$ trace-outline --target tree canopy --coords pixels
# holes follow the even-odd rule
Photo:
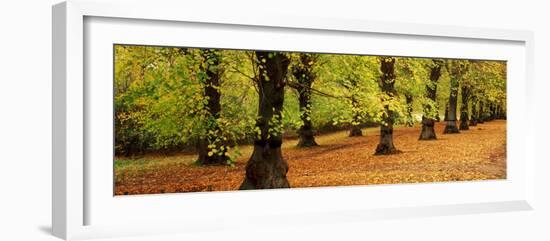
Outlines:
[[[276,111],[269,121],[269,134],[291,136],[335,130],[350,129],[354,127],[401,124],[413,125],[420,122],[425,118],[440,119],[448,109],[450,96],[456,96],[458,105],[465,102],[470,118],[490,118],[492,110],[501,114],[506,112],[506,62],[502,61],[373,56],[287,52],[265,52],[265,56],[250,50],[224,50],[145,46],[115,45],[114,87],[115,125],[115,151],[117,155],[135,155],[147,152],[182,151],[196,152],[202,142],[206,147],[206,156],[227,156],[227,165],[239,155],[238,144],[252,144],[258,136],[266,134],[258,125],[261,113],[259,106],[265,84],[273,80],[266,68],[285,68],[281,82],[274,85],[283,85],[284,100],[280,112]],[[384,78],[384,61],[392,61],[392,78]],[[270,66],[271,58],[282,57],[289,64]],[[440,72],[435,83],[429,76],[438,65]],[[434,99],[430,98],[426,91],[431,87],[436,87]],[[219,97],[217,111],[213,111],[213,97]],[[392,80],[391,86],[385,84]],[[469,95],[463,95],[467,89]]]

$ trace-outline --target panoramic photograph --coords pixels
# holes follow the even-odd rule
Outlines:
[[[506,179],[506,95],[507,61],[319,53],[151,46],[114,44],[113,48],[114,128],[114,195],[202,192],[284,188],[330,187],[362,185],[473,181]]]

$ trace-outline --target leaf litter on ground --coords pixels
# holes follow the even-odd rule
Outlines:
[[[363,129],[363,137],[348,137],[348,131],[343,131],[317,136],[318,147],[304,148],[295,147],[297,140],[285,140],[283,147],[283,155],[289,166],[288,177],[291,187],[311,187],[437,182],[506,179],[506,121],[498,120],[480,124],[458,134],[443,134],[444,122],[436,123],[437,140],[429,141],[419,141],[420,126],[408,127],[399,127],[394,130],[394,144],[401,152],[397,154],[381,156],[373,154],[380,137],[377,128]],[[197,156],[186,153],[167,155],[147,155],[137,160],[115,158],[115,191],[116,195],[238,190],[245,174],[245,165],[252,150],[252,146],[244,146],[240,148],[243,154],[233,166],[199,166],[192,164]]]

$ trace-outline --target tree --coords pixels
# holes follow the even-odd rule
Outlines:
[[[462,93],[462,99],[460,125],[460,130],[469,130],[468,126],[476,126],[480,118],[478,109],[478,105],[479,99],[483,97],[486,90],[485,81],[484,83],[485,78],[484,67],[482,69],[483,61],[469,60],[469,71],[465,74],[463,78]],[[470,109],[468,104],[471,104]]]
[[[448,105],[446,125],[444,130],[444,134],[460,133],[457,125],[457,108],[459,85],[463,75],[466,70],[466,64],[464,60],[447,60],[446,67],[449,73],[450,77],[450,91]]]
[[[350,128],[349,135],[351,137],[363,136],[361,129],[362,125],[368,122],[374,123],[379,120],[379,87],[377,83],[379,64],[377,57],[369,56],[345,55],[320,56],[320,58],[323,62],[320,69],[319,78],[320,81],[318,86],[323,89],[325,93],[331,93],[334,97],[326,106],[331,107],[333,115],[332,121],[333,126],[347,126]],[[332,108],[333,106],[339,108]]]
[[[414,126],[413,107],[413,96],[409,94],[405,94],[406,106],[406,116],[405,125],[408,127],[412,127]]]
[[[289,188],[289,183],[286,176],[288,169],[288,165],[283,158],[281,149],[282,141],[282,131],[281,124],[284,95],[285,79],[290,61],[289,57],[284,53],[276,52],[256,51],[255,55],[258,68],[256,74],[256,80],[259,98],[258,115],[256,122],[256,126],[257,134],[255,138],[253,152],[246,166],[246,176],[239,189],[258,189],[281,188]]]
[[[471,119],[470,124],[483,123],[484,120],[490,120],[496,116],[493,114],[495,106],[505,106],[506,94],[506,62],[497,61],[469,60],[469,70],[465,75],[463,79],[464,84],[468,87],[471,105]]]
[[[461,88],[461,98],[462,102],[460,110],[460,127],[459,125],[460,130],[468,130],[469,128],[469,112],[468,105],[470,97],[470,87],[465,84],[463,84]]]
[[[395,71],[396,81],[395,88],[399,94],[404,96],[405,102],[403,106],[403,110],[399,110],[404,113],[398,116],[398,123],[404,123],[407,127],[412,127],[416,121],[413,114],[415,101],[423,105],[425,92],[424,86],[428,84],[426,78],[428,70],[425,66],[429,64],[430,60],[421,58],[396,57]]]
[[[399,97],[395,88],[395,65],[396,59],[392,57],[380,57],[380,65],[381,75],[379,81],[379,85],[382,92],[382,98],[383,108],[382,121],[380,127],[380,141],[376,149],[375,155],[381,155],[392,154],[398,152],[393,143],[393,125],[395,114],[391,103],[397,101]]]
[[[360,123],[362,122],[361,109],[360,103],[359,102],[357,96],[353,95],[350,98],[350,103],[351,101],[353,115],[349,135],[351,137],[363,136],[362,131],[360,127]],[[349,82],[354,86],[349,88],[350,91],[354,91],[353,88],[356,88],[357,82],[353,79]]]
[[[318,55],[316,54],[300,53],[297,58],[297,63],[292,66],[292,73],[297,84],[291,85],[298,93],[300,113],[300,117],[302,124],[298,131],[299,135],[299,141],[297,145],[299,147],[305,147],[318,146],[315,140],[313,126],[311,118],[311,113],[312,105],[311,101],[312,93],[312,85],[316,78],[313,68],[317,60]]]
[[[445,106],[444,119],[445,122],[449,120],[449,116],[448,118],[449,112],[449,103],[447,102]]]
[[[138,154],[142,154],[149,148],[148,143],[148,139],[149,135],[145,134],[144,125],[142,119],[145,114],[142,110],[145,105],[136,103],[135,99],[139,99],[145,94],[137,93],[136,89],[141,90],[143,86],[147,85],[147,74],[156,58],[151,49],[143,46],[133,46],[115,45],[115,81],[114,88],[115,100],[114,106],[115,112],[114,116],[115,132],[115,153],[120,155],[131,156]]]
[[[222,131],[218,123],[220,118],[221,108],[221,95],[220,91],[221,83],[221,78],[223,74],[223,70],[221,66],[221,60],[222,56],[220,50],[208,49],[199,50],[202,61],[198,75],[201,83],[202,83],[206,104],[204,105],[206,116],[206,122],[207,128],[205,137],[201,137],[198,143],[198,158],[197,163],[203,165],[223,165],[228,164],[228,155],[226,155],[227,150],[223,144],[223,139],[220,135]]]
[[[489,120],[496,120],[497,118],[497,105],[495,103],[491,103],[490,107],[489,108],[490,112],[491,110],[491,119]]]
[[[361,89],[359,78],[359,76],[355,76],[351,71],[346,78],[342,80],[342,84],[345,89],[350,93],[349,100],[351,107],[352,112],[351,125],[349,136],[352,137],[363,136],[362,131],[360,125],[364,117],[364,109],[363,109],[360,101]],[[359,61],[353,61],[353,59],[350,59],[349,62],[351,66],[358,65]]]
[[[477,126],[477,125],[479,118],[478,114],[478,110],[477,106],[478,102],[475,96],[473,96],[471,100],[471,115],[469,125],[472,126]]]
[[[485,118],[485,113],[483,107],[484,109],[484,102],[482,101],[479,102],[478,117],[478,123],[482,124],[484,123],[486,119]]]
[[[422,117],[422,130],[420,135],[419,140],[432,140],[437,139],[436,134],[434,129],[436,117],[438,114],[436,104],[437,88],[437,84],[439,79],[441,75],[441,69],[443,65],[443,61],[439,60],[433,60],[430,66],[430,73],[429,78],[430,82],[426,86],[426,97],[429,101],[424,105],[424,113]]]

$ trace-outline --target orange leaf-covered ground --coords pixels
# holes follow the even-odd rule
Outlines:
[[[437,123],[436,130],[438,141],[418,141],[420,127],[399,127],[394,130],[394,145],[403,153],[386,156],[373,156],[378,140],[378,128],[370,128],[362,130],[365,136],[349,138],[346,131],[317,136],[316,140],[322,146],[310,148],[295,148],[297,140],[286,140],[283,146],[283,155],[289,165],[288,177],[291,187],[307,187],[405,183],[461,181],[473,180],[502,179],[506,178],[506,121],[498,120],[480,124],[458,134],[442,134],[444,123]],[[233,167],[225,166],[197,166],[192,163],[196,156],[187,154],[179,154],[167,156],[148,155],[136,160],[116,159],[115,164],[115,191],[116,195],[181,192],[237,190],[245,174],[245,166],[252,149],[249,145],[241,148],[243,155]]]

